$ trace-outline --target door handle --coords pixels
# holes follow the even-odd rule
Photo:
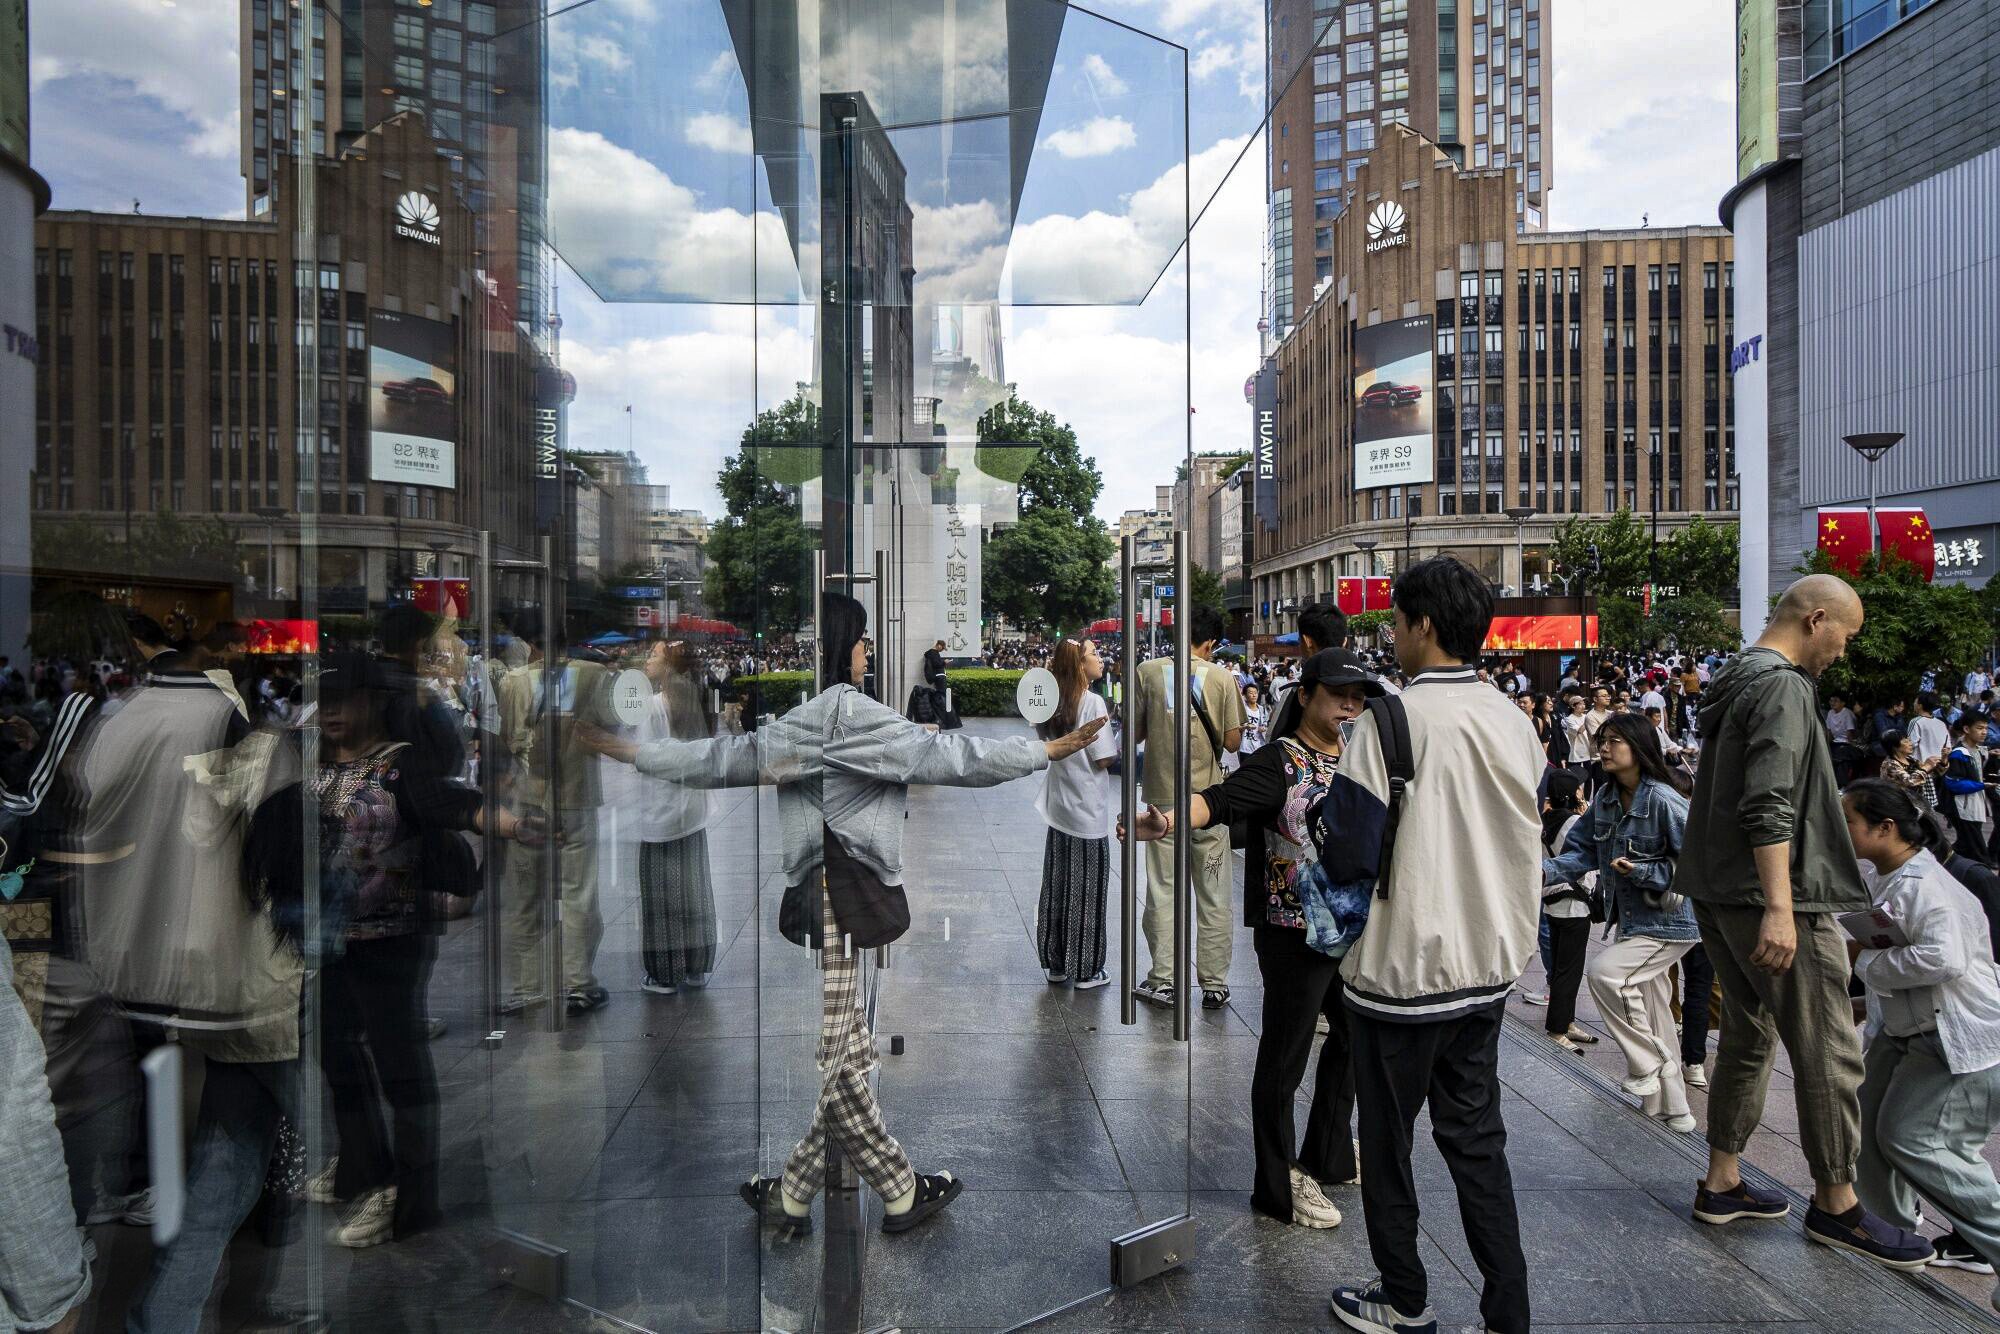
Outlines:
[[[1190,1035],[1189,994],[1192,988],[1191,911],[1192,846],[1188,825],[1190,814],[1192,691],[1197,688],[1190,674],[1191,638],[1187,531],[1183,528],[1174,534],[1174,689],[1185,694],[1174,711],[1177,749],[1177,767],[1174,803],[1174,1040],[1187,1043]]]
[[[151,1237],[156,1246],[164,1246],[176,1239],[182,1224],[185,1179],[182,1132],[182,1050],[177,1042],[167,1042],[147,1054],[140,1063],[146,1091],[148,1160],[154,1198]]]
[[[1121,816],[1126,834],[1120,845],[1120,937],[1121,1023],[1128,1027],[1137,1023],[1134,983],[1137,960],[1135,897],[1139,846],[1136,839],[1137,791],[1136,727],[1132,712],[1136,705],[1136,619],[1137,585],[1135,566],[1136,538],[1128,534],[1121,539],[1121,627],[1120,670],[1121,708],[1123,727],[1121,745]]]

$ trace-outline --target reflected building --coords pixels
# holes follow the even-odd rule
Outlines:
[[[84,578],[126,570],[121,543],[153,514],[220,518],[236,540],[235,567],[200,572],[237,588],[261,614],[281,614],[304,582],[300,553],[312,552],[320,611],[360,613],[391,599],[442,550],[446,575],[468,576],[480,529],[493,532],[497,554],[525,555],[532,546],[530,411],[543,355],[499,303],[476,259],[474,224],[422,115],[405,111],[352,138],[343,151],[309,166],[314,219],[301,228],[302,188],[279,193],[267,215],[247,221],[51,211],[35,225],[37,304],[47,354],[40,359],[33,493],[39,514],[99,538],[100,568],[64,571]],[[454,368],[434,477],[414,483],[370,422],[371,348],[384,337],[385,315],[438,344],[424,354]],[[302,229],[342,241],[314,258],[297,253]],[[153,570],[147,579],[191,573]]]

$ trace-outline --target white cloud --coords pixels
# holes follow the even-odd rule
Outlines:
[[[696,113],[686,123],[686,138],[690,144],[719,152],[748,154],[753,151],[752,131],[747,121],[726,113]]]
[[[1234,74],[1238,94],[1256,103],[1261,103],[1264,86],[1264,46],[1260,37],[1254,35],[1236,43],[1225,41],[1205,44],[1194,52],[1190,65],[1191,78],[1199,84],[1221,74]]]
[[[737,74],[738,62],[732,50],[725,50],[717,53],[703,72],[696,79],[696,86],[704,91],[715,92],[727,88]]]
[[[1122,117],[1097,117],[1081,126],[1057,131],[1045,137],[1044,146],[1066,159],[1101,157],[1135,145],[1137,138],[1133,125]]]
[[[209,1],[166,8],[154,0],[66,0],[62,4],[36,6],[32,31],[32,83],[38,87],[61,78],[96,75],[124,83],[191,122],[193,131],[170,150],[209,159],[234,159],[240,151],[239,124],[238,5]]]
[[[1620,6],[1608,9],[1578,0],[1551,0],[1552,92],[1547,115],[1553,119],[1551,225],[1564,228],[1637,226],[1646,212],[1655,226],[1716,222],[1719,198],[1734,182],[1734,11],[1730,0],[1691,0],[1670,7]]]
[[[550,132],[551,222],[557,249],[572,267],[606,297],[631,300],[785,300],[800,289],[800,279],[782,221],[772,212],[749,214],[730,207],[704,208],[695,191],[672,180],[659,166],[593,131],[559,127]]]
[[[1125,96],[1130,91],[1127,84],[1101,55],[1094,52],[1085,57],[1082,63],[1084,72],[1098,97],[1116,98]]]

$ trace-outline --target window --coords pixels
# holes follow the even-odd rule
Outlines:
[[[430,57],[435,62],[461,63],[462,41],[459,31],[451,29],[439,28],[432,31],[430,41]]]
[[[1315,93],[1314,106],[1314,118],[1316,125],[1327,125],[1337,123],[1341,117],[1341,95],[1338,89]]]
[[[1342,200],[1337,196],[1321,196],[1315,198],[1314,215],[1316,222],[1329,222],[1337,218],[1343,210]]]
[[[1383,125],[1397,124],[1407,126],[1410,122],[1409,108],[1405,105],[1385,110],[1380,118]]]
[[[1532,193],[1539,193],[1542,188],[1542,174],[1539,168],[1531,168],[1528,173],[1527,180],[1527,190]]]
[[[411,15],[398,15],[393,22],[394,41],[397,46],[414,48],[421,51],[425,46],[425,22],[422,17]]]
[[[1475,272],[1461,272],[1459,287],[1461,298],[1474,299],[1479,295],[1479,275]]]
[[[1527,59],[1526,66],[1526,81],[1529,87],[1540,87],[1541,64],[1540,56],[1536,54],[1530,54]]]
[[[1349,82],[1346,86],[1347,107],[1350,113],[1358,113],[1373,110],[1375,103],[1375,88],[1372,82],[1364,80]],[[1351,138],[1348,145],[1352,147]]]
[[[1330,226],[1317,226],[1314,233],[1314,245],[1316,250],[1324,251],[1330,249],[1331,245],[1332,230]]]
[[[410,88],[421,89],[424,83],[424,65],[420,56],[398,55],[393,62],[394,77],[397,83]]]
[[[1314,188],[1316,192],[1327,192],[1338,191],[1342,185],[1342,175],[1340,167],[1323,167],[1315,170],[1314,177]]]
[[[1484,102],[1477,102],[1474,106],[1474,138],[1480,141],[1479,147],[1483,149],[1488,127],[1488,108]]]
[[[1527,151],[1526,160],[1530,163],[1539,163],[1541,159],[1541,132],[1532,130],[1527,136]]]
[[[1409,92],[1409,76],[1406,69],[1384,70],[1379,76],[1381,95],[1381,99],[1384,103],[1403,102],[1407,101]]]
[[[1346,146],[1349,152],[1366,151],[1374,147],[1376,136],[1376,127],[1372,120],[1350,121],[1346,128]]]
[[[1508,132],[1509,150],[1511,158],[1516,161],[1521,158],[1524,144],[1524,133],[1522,127],[1517,123],[1510,126]]]
[[[1473,90],[1475,97],[1483,98],[1487,95],[1488,87],[1487,67],[1483,64],[1476,64],[1473,69]]]
[[[1341,153],[1340,134],[1338,128],[1318,130],[1314,133],[1315,161],[1325,161],[1338,158]]]
[[[1341,79],[1340,57],[1337,52],[1320,52],[1315,55],[1313,65],[1315,85],[1328,85],[1337,84]]]
[[[1539,93],[1530,93],[1526,99],[1526,120],[1529,125],[1539,125],[1541,121],[1541,97]]]
[[[1380,40],[1380,61],[1385,64],[1408,61],[1409,55],[1409,36],[1407,30],[1399,29],[1394,31],[1384,33]]]
[[[1351,36],[1373,31],[1374,25],[1375,5],[1364,2],[1349,4],[1345,13],[1346,30]]]
[[[1509,115],[1519,119],[1523,113],[1523,91],[1521,85],[1517,84],[1512,85],[1509,97]]]
[[[491,36],[495,31],[495,5],[475,0],[466,6],[466,24],[469,31],[476,34]]]
[[[1473,165],[1478,168],[1483,168],[1489,166],[1489,149],[1487,144],[1482,138],[1474,143]]]
[[[1718,265],[1714,263],[1705,263],[1704,268],[1704,289],[1710,291],[1717,290]]]
[[[1526,26],[1526,42],[1531,49],[1539,46],[1540,23],[1539,19],[1529,19]]]
[[[1349,75],[1358,75],[1372,72],[1375,67],[1375,47],[1370,43],[1349,43],[1345,50],[1345,61]]]
[[[1379,0],[1379,17],[1382,24],[1407,22],[1409,5],[1407,0]]]

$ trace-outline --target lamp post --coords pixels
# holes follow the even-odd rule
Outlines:
[[[277,592],[275,553],[275,534],[277,521],[285,516],[287,512],[284,508],[275,506],[253,506],[251,512],[265,521],[267,542],[267,565],[264,594],[267,599],[275,600]]]
[[[1370,537],[1355,539],[1354,545],[1366,558],[1367,566],[1364,577],[1373,577],[1375,568],[1373,553],[1378,544],[1377,539]]]
[[[1869,486],[1868,515],[1870,527],[1870,553],[1879,551],[1878,525],[1876,520],[1877,494],[1876,463],[1904,438],[1903,432],[1871,432],[1844,436],[1843,441],[1863,457],[1868,466],[1867,471]]]
[[[1533,506],[1516,506],[1504,508],[1503,513],[1514,522],[1516,529],[1516,585],[1517,595],[1526,596],[1526,584],[1524,554],[1524,524],[1538,512]]]

